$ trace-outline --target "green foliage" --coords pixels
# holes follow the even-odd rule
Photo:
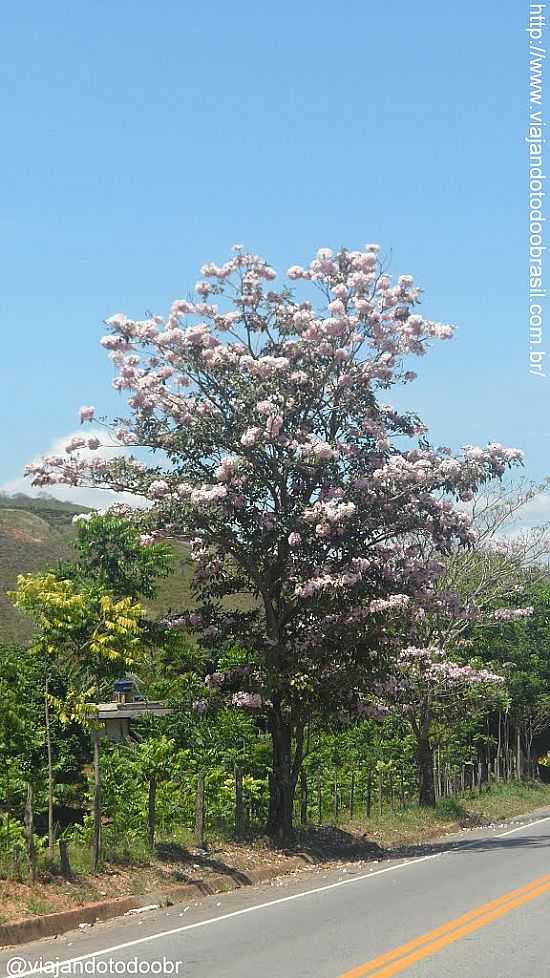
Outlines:
[[[80,583],[88,584],[93,581],[97,586],[115,597],[152,598],[158,594],[159,580],[168,576],[174,569],[175,553],[168,545],[160,543],[147,546],[141,544],[139,531],[128,521],[116,516],[98,514],[79,521],[75,543],[78,559],[74,565],[65,565],[66,571]]]
[[[118,517],[93,517],[79,525],[76,560],[61,565],[64,573],[42,572],[21,577],[15,602],[36,622],[34,642],[27,648],[0,644],[0,855],[23,845],[21,821],[27,782],[33,783],[38,824],[42,833],[47,805],[44,709],[48,681],[56,802],[89,812],[92,795],[90,738],[85,731],[87,701],[98,691],[106,695],[113,678],[130,667],[137,675],[139,689],[147,699],[163,699],[174,709],[170,717],[146,717],[132,724],[132,741],[117,746],[102,740],[103,835],[107,858],[124,862],[149,861],[146,845],[148,790],[152,778],[156,783],[157,839],[160,845],[191,844],[194,822],[198,773],[205,773],[206,829],[209,838],[233,835],[235,811],[235,764],[242,769],[246,830],[260,832],[268,816],[268,774],[272,764],[271,741],[266,721],[219,704],[218,709],[198,717],[192,710],[193,701],[205,696],[204,674],[213,667],[224,671],[257,664],[254,652],[238,644],[205,652],[187,635],[149,620],[138,598],[142,595],[159,608],[170,585],[178,608],[188,600],[187,586],[179,571],[168,577],[174,565],[174,553],[165,545],[141,546],[136,531]],[[473,623],[457,653],[474,666],[486,665],[507,676],[507,689],[488,700],[484,689],[468,692],[452,707],[443,699],[432,712],[430,732],[442,788],[455,794],[440,799],[434,817],[441,822],[468,818],[478,798],[457,796],[464,764],[470,772],[495,756],[503,713],[510,736],[510,722],[519,724],[523,740],[550,726],[550,583],[523,578],[517,606],[534,605],[534,616],[481,628]],[[416,818],[412,804],[416,792],[415,739],[403,713],[396,710],[383,723],[340,716],[306,726],[304,772],[308,789],[307,820],[347,822],[353,800],[356,817],[365,818],[366,795],[371,792],[372,817],[396,825]],[[70,523],[71,509],[37,500],[36,509],[28,513],[21,502],[11,510],[0,503],[0,552],[5,529],[63,541],[67,548],[75,532]],[[88,872],[92,821],[87,813],[82,824],[64,831],[75,847],[75,868]],[[527,793],[519,786],[513,804],[526,804]],[[300,817],[300,786],[295,801],[295,817]]]
[[[44,764],[44,704],[43,697],[44,671],[42,659],[34,649],[23,651],[11,646],[0,646],[0,762],[0,805],[3,799],[21,810],[26,790],[26,781],[41,782]]]
[[[506,677],[510,714],[518,720],[524,719],[530,712],[545,704],[550,688],[550,583],[543,581],[530,582],[527,576],[517,597],[518,606],[530,605],[534,608],[532,616],[509,622],[496,622],[489,628],[472,628],[469,637],[471,646],[479,660],[492,666],[496,665]]]
[[[119,662],[124,666],[130,664],[140,652],[142,631],[140,623],[143,613],[141,606],[130,598],[114,599],[97,586],[83,586],[78,590],[75,581],[61,578],[52,573],[19,576],[17,590],[13,595],[15,605],[32,616],[38,627],[37,647],[44,653],[54,657],[62,655],[95,671],[105,662]]]

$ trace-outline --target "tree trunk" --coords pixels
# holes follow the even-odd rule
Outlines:
[[[96,874],[99,870],[101,859],[102,834],[101,829],[101,810],[102,806],[101,793],[100,750],[100,736],[97,730],[94,733],[94,785],[93,808],[93,822],[92,849],[92,872]]]
[[[243,771],[241,766],[235,765],[235,803],[234,826],[234,835],[237,840],[242,839],[244,834],[244,811],[243,788]]]
[[[27,794],[24,817],[24,827],[27,849],[28,859],[32,882],[35,882],[37,877],[36,852],[34,842],[34,822],[33,799],[33,788],[29,782],[27,785]]]
[[[199,771],[197,781],[197,787],[195,811],[195,845],[199,848],[204,848],[204,832],[205,810],[205,775],[204,771]]]
[[[281,710],[275,707],[272,715],[271,730],[273,753],[273,765],[270,781],[270,800],[268,820],[266,830],[275,842],[284,844],[293,838],[293,803],[298,775],[303,757],[303,727],[297,730],[295,753],[292,758],[292,728],[290,723],[283,715]]]
[[[419,805],[427,807],[435,807],[436,801],[435,793],[433,749],[430,744],[428,734],[421,734],[417,743],[417,769],[419,788]]]
[[[302,770],[300,776],[300,785],[301,789],[300,798],[300,822],[302,826],[306,826],[308,819],[308,783],[306,774],[304,770]]]
[[[155,841],[156,819],[156,803],[157,781],[156,777],[151,776],[148,786],[148,801],[147,824],[147,845],[150,850],[154,849]]]
[[[47,750],[48,776],[48,846],[50,855],[53,855],[54,841],[54,789],[53,766],[53,758],[51,736],[49,705],[49,679],[47,677],[45,687],[45,719]]]

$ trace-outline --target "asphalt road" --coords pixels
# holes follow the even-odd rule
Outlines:
[[[388,978],[396,973],[415,978],[538,978],[550,977],[550,814],[541,813],[536,820],[465,835],[421,851],[411,858],[326,871],[306,872],[274,884],[244,889],[191,904],[115,921],[60,938],[0,952],[0,975],[51,974],[83,975],[140,974],[179,975],[185,978],[363,978]]]

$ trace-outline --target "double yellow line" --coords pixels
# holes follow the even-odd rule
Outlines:
[[[499,898],[482,905],[400,946],[346,972],[339,978],[362,978],[367,975],[371,978],[390,978],[421,960],[437,952],[550,890],[550,875],[546,875],[518,889],[511,891]]]

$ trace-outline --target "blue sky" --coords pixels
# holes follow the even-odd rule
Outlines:
[[[103,413],[122,411],[122,403],[111,389],[112,366],[98,346],[102,319],[118,310],[140,317],[147,309],[162,313],[195,282],[199,265],[206,260],[223,261],[235,240],[264,255],[280,270],[307,260],[320,245],[357,247],[375,240],[391,255],[393,272],[412,273],[425,290],[424,313],[459,327],[455,341],[439,345],[418,367],[419,381],[407,388],[405,403],[427,421],[436,445],[496,440],[525,449],[528,475],[538,479],[550,474],[549,378],[530,377],[527,364],[526,221],[527,5],[514,0],[448,5],[426,0],[385,5],[353,0],[339,4],[281,1],[272,5],[249,3],[101,0],[72,3],[31,1],[4,9],[0,59],[3,142],[0,171],[4,199],[0,224],[2,355],[0,366],[0,414],[4,436],[0,484],[14,486],[25,463],[77,428],[79,404],[92,402]]]

